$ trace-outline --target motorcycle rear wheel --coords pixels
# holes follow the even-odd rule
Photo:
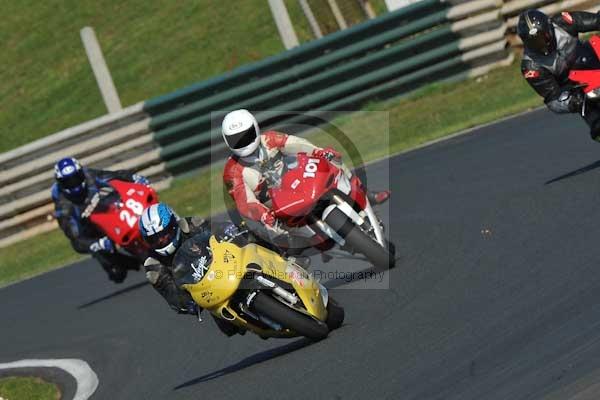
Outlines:
[[[341,236],[345,239],[346,243],[356,251],[362,254],[378,269],[392,269],[395,265],[395,258],[388,248],[383,247],[352,222],[341,210],[335,208],[327,216],[325,222]]]
[[[258,293],[255,297],[252,304],[255,312],[266,317],[299,334],[300,335],[316,341],[326,338],[329,332],[329,328],[325,323],[321,323],[287,306],[279,301],[264,293]]]

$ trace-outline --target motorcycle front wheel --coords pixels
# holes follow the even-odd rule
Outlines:
[[[384,248],[377,242],[357,226],[353,222],[347,215],[337,208],[335,208],[326,217],[325,222],[341,236],[346,242],[348,246],[352,248],[357,252],[363,254],[376,268],[383,269],[392,269],[395,265],[395,259],[394,255],[389,248]]]
[[[319,322],[293,309],[264,293],[258,293],[255,297],[252,304],[255,312],[276,322],[300,335],[316,341],[321,340],[327,337],[329,332],[329,328],[325,323]]]

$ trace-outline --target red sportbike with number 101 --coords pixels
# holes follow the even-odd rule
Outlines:
[[[328,248],[336,244],[349,251],[363,254],[375,267],[387,269],[395,266],[395,254],[394,247],[384,236],[383,225],[369,202],[365,188],[357,176],[347,177],[343,171],[325,156],[310,156],[305,153],[299,153],[296,157],[288,156],[283,162],[281,177],[265,172],[270,185],[269,195],[275,215],[279,220],[284,222],[290,235],[306,238],[312,246]]]

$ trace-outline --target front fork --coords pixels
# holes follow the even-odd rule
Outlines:
[[[329,205],[324,211],[321,219],[315,221],[315,225],[324,233],[342,247],[345,243],[345,240],[334,230],[328,225],[324,221],[329,213],[335,208],[340,209],[353,223],[359,227],[362,227],[365,223],[365,219],[358,213],[342,198],[336,194],[331,197],[335,204]],[[385,241],[380,222],[367,198],[366,200],[366,206],[364,210],[375,235],[375,240],[383,247],[385,247]]]

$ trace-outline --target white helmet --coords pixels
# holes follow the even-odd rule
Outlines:
[[[245,157],[251,154],[259,147],[260,141],[260,130],[256,119],[248,110],[240,109],[228,113],[224,118],[222,125],[222,134],[225,141],[232,153],[240,157]]]

